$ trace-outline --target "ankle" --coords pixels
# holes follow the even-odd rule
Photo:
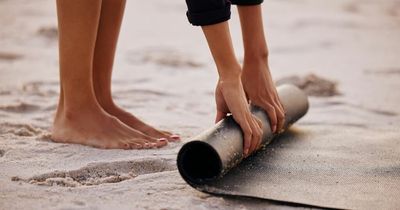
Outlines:
[[[64,120],[71,121],[75,121],[76,119],[88,117],[88,115],[92,116],[97,114],[97,115],[102,113],[103,112],[104,112],[98,104],[86,104],[82,106],[74,106],[76,105],[71,106],[64,104],[58,107],[55,119],[55,121],[59,120],[66,121]]]
[[[111,112],[117,109],[117,105],[116,105],[110,95],[110,97],[98,97],[97,95],[97,100],[100,106],[107,112]]]

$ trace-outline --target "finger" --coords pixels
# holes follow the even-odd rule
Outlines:
[[[246,100],[248,103],[250,99],[246,91],[245,93]]]
[[[285,119],[285,115],[283,111],[280,109],[276,109],[277,121],[278,121],[277,126],[278,133],[279,132],[281,132],[284,128]]]
[[[273,96],[275,103],[276,101],[276,103],[280,108],[283,112],[284,110],[284,108],[282,104],[279,96],[277,92],[274,93],[276,93],[274,97]]]
[[[252,138],[250,147],[249,152],[249,154],[252,154],[256,149],[260,141],[261,137],[260,127],[259,126],[257,122],[255,117],[251,115],[249,121],[251,121],[250,125],[252,130]]]
[[[265,106],[264,104],[264,108],[268,115],[271,128],[272,132],[275,133],[277,129],[277,118],[276,114],[275,109],[273,106],[268,103],[267,102]]]
[[[252,132],[251,128],[249,124],[246,120],[242,120],[238,122],[243,132],[244,139],[244,143],[243,152],[244,156],[247,156],[249,153],[250,146],[251,144],[252,136]]]
[[[282,131],[284,127],[285,116],[284,111],[282,107],[282,106],[279,101],[274,101],[273,104],[277,118],[277,131],[278,133]]]
[[[281,102],[280,98],[278,97],[280,96],[277,96],[275,101],[281,112],[282,112],[283,116],[285,116],[285,109],[282,103]]]
[[[262,142],[263,134],[263,127],[264,127],[262,122],[259,118],[254,115],[253,116],[254,120],[257,126],[258,131],[260,135],[259,141],[258,141],[254,150],[255,150],[259,149]]]
[[[257,123],[259,127],[260,137],[259,143],[257,145],[256,149],[257,149],[261,146],[263,138],[263,124],[261,120],[257,117],[253,115],[255,120],[256,120]]]
[[[221,120],[226,117],[226,113],[219,111],[217,111],[215,122],[216,123],[220,121]]]

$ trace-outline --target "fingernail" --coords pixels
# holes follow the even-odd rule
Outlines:
[[[245,155],[246,157],[249,151],[249,149],[245,149],[244,153]]]
[[[274,134],[276,131],[277,126],[275,124],[272,128]]]

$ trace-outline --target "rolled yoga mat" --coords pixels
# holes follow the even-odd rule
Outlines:
[[[252,111],[264,122],[264,134],[263,141],[267,146],[242,161],[242,134],[238,126],[230,116],[209,130],[197,136],[183,146],[179,153],[177,162],[179,171],[184,180],[197,190],[217,195],[242,196],[320,207],[344,209],[400,209],[400,137],[398,129],[372,126],[368,124],[354,124],[354,122],[367,123],[374,119],[394,119],[350,107],[345,104],[341,105],[334,104],[315,108],[316,112],[310,113],[312,118],[308,119],[297,128],[287,130],[271,143],[272,138],[266,114],[254,106]],[[282,86],[277,89],[286,112],[286,128],[305,114],[308,107],[307,98],[302,91],[292,86]]]
[[[212,128],[195,137],[181,148],[178,154],[177,162],[179,171],[182,177],[192,186],[196,187],[200,184],[204,184],[212,182],[221,177],[231,169],[241,162],[243,158],[243,134],[239,126],[234,120],[231,115],[219,122]],[[307,113],[309,105],[307,97],[304,92],[295,86],[291,85],[283,85],[277,88],[278,94],[286,113],[284,129],[286,130],[291,125]],[[252,106],[250,111],[263,122],[263,130],[262,145],[269,144],[275,136],[271,130],[269,120],[265,111],[258,107]]]

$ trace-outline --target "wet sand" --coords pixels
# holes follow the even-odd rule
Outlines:
[[[55,2],[50,0],[31,1],[25,0],[2,0],[0,6],[0,130],[0,209],[188,209],[284,209],[299,208],[288,204],[252,199],[225,198],[213,196],[199,192],[189,186],[180,178],[175,165],[177,151],[188,138],[213,125],[215,107],[213,95],[217,74],[200,28],[193,27],[186,22],[184,1],[142,1],[134,0],[128,1],[116,59],[113,90],[117,103],[146,121],[160,128],[182,134],[183,142],[173,143],[159,150],[102,150],[84,146],[52,143],[49,139],[49,133],[58,98],[58,58]],[[368,136],[380,139],[400,139],[400,73],[400,1],[392,0],[355,0],[324,2],[314,0],[288,1],[271,0],[263,4],[265,24],[269,42],[271,71],[275,80],[290,82],[309,89],[311,105],[309,113],[296,125],[296,129],[311,132],[315,129],[324,134],[337,137],[338,131],[360,133],[368,130]],[[240,60],[243,54],[237,12],[233,7],[231,26],[236,50]],[[395,152],[400,152],[400,145],[391,149]],[[144,24],[142,16],[147,16]],[[353,138],[364,138],[358,135]]]

